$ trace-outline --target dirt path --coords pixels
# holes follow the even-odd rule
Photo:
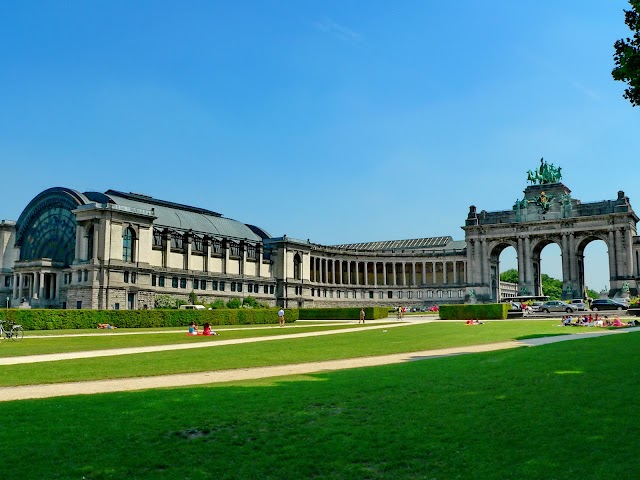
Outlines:
[[[634,331],[640,331],[640,327],[614,330],[587,332],[579,334],[545,337],[521,341],[511,341],[489,344],[377,356],[277,366],[203,372],[160,376],[54,384],[7,387],[0,388],[0,401],[7,401],[75,395],[176,387],[294,375],[308,374],[321,372],[399,363],[447,356],[491,351],[528,346],[536,346],[564,341],[588,338],[605,335],[626,333]],[[354,330],[338,330],[312,333],[316,334],[335,334],[363,330],[361,328]],[[406,324],[391,324],[364,328],[388,328],[399,327]],[[166,350],[168,346],[144,347]],[[278,337],[292,338],[292,334]],[[311,336],[307,333],[294,335]],[[269,340],[277,338],[269,336]],[[243,343],[251,339],[243,339]],[[180,344],[171,347],[181,347]]]

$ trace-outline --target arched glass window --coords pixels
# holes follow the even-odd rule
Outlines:
[[[129,227],[125,229],[123,236],[123,262],[133,262],[134,260],[133,254],[134,250],[134,245],[135,235],[133,229]]]

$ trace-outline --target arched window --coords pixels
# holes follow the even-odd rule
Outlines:
[[[134,248],[135,234],[132,228],[130,227],[125,229],[123,236],[123,262],[134,262]]]
[[[294,279],[300,280],[301,278],[301,270],[302,270],[301,266],[302,262],[299,254],[295,253],[297,254],[294,257]]]

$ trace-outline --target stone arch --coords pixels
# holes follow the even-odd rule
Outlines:
[[[488,261],[490,278],[491,298],[497,300],[501,298],[500,283],[500,255],[507,248],[512,247],[517,250],[517,242],[510,238],[501,238],[491,242],[488,245],[489,256]]]

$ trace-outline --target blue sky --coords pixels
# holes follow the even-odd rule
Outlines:
[[[541,156],[561,169],[574,198],[587,202],[614,198],[623,189],[633,204],[640,202],[633,171],[640,154],[640,112],[622,98],[624,85],[611,79],[613,42],[627,34],[623,13],[627,0],[579,0],[523,2],[500,0],[442,2],[425,0],[371,1],[116,1],[16,2],[0,0],[0,157],[3,185],[0,201],[0,218],[15,219],[36,193],[56,185],[84,191],[118,189],[208,208],[235,219],[261,226],[275,236],[285,235],[330,244],[447,235],[460,239],[469,204],[488,211],[509,209],[527,185],[526,171],[537,166]],[[586,250],[587,285],[598,290],[609,284],[605,246],[595,243]],[[543,250],[543,272],[560,277],[559,250]],[[506,253],[502,266],[515,263]]]

